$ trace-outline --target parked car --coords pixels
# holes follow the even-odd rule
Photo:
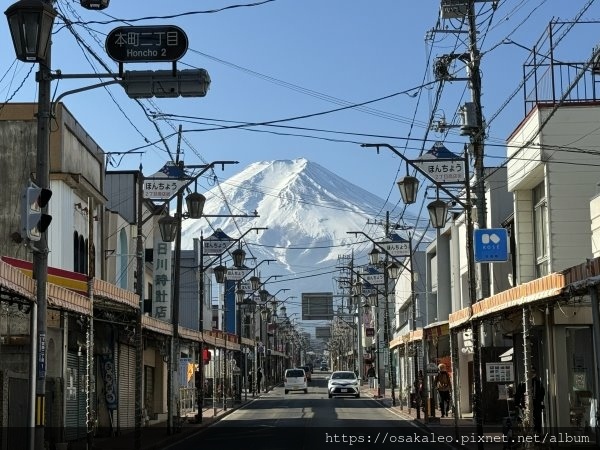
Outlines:
[[[286,395],[291,391],[302,391],[306,394],[308,392],[307,385],[307,377],[305,371],[301,368],[294,369],[286,369],[284,376],[284,391]]]
[[[355,373],[351,371],[334,371],[328,379],[328,397],[331,398],[334,396],[353,396],[356,398],[360,398],[360,392],[359,381]]]
[[[312,380],[312,372],[309,366],[302,366],[298,368],[305,370],[304,371],[308,382],[311,382]]]

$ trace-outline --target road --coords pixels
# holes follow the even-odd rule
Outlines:
[[[206,428],[182,442],[170,446],[168,450],[211,449],[223,449],[236,448],[270,450],[282,449],[289,450],[353,449],[370,448],[374,450],[400,447],[426,449],[452,448],[446,444],[438,442],[423,442],[434,440],[433,435],[411,421],[407,421],[375,400],[364,396],[360,398],[340,397],[328,399],[326,373],[315,371],[307,394],[300,392],[284,393],[283,387],[278,387],[225,417],[214,425]]]

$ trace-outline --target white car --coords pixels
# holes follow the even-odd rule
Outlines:
[[[329,398],[336,396],[353,396],[356,398],[360,398],[360,382],[355,373],[351,371],[334,371],[328,379],[328,394]]]
[[[302,368],[298,368],[294,369],[286,369],[284,376],[284,391],[286,395],[291,391],[295,391],[299,390],[304,392],[305,394],[308,392],[307,385],[307,378],[305,373]]]

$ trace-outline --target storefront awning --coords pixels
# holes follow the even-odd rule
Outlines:
[[[33,279],[27,276],[17,269],[0,259],[0,286],[4,289],[8,290],[11,294],[17,295],[24,300],[34,301],[35,295],[35,283]]]
[[[390,341],[389,346],[390,349],[415,341],[419,341],[423,339],[423,331],[422,327],[417,329],[409,332],[397,337]]]
[[[464,326],[468,324],[470,320],[483,318],[490,315],[499,313],[512,308],[521,306],[557,296],[563,293],[567,285],[564,273],[554,273],[531,281],[499,293],[475,303],[472,307],[467,307],[450,314],[449,319],[449,328],[456,328]]]
[[[446,319],[446,321],[439,321],[428,325],[424,327],[424,336],[426,340],[432,340],[449,334],[449,323]]]
[[[79,294],[73,291],[51,283],[47,283],[47,288],[48,306],[63,310],[64,310],[87,316],[92,316],[92,305],[88,297]]]

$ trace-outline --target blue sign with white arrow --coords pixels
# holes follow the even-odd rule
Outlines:
[[[474,230],[474,234],[473,238],[474,244],[474,252],[475,262],[483,263],[488,262],[504,262],[508,261],[508,233],[506,228],[493,228],[491,229],[482,229]]]

